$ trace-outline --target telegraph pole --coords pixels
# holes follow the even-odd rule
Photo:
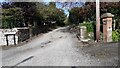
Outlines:
[[[1,8],[0,11],[0,29],[3,25],[2,24],[2,14],[3,14],[2,10],[2,6],[1,5],[2,5],[2,1],[0,1],[0,8]]]
[[[100,1],[98,0],[96,0],[96,41],[99,42],[100,40]]]

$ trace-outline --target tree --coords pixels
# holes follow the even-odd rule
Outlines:
[[[24,15],[25,22],[27,22],[27,25],[33,25],[35,15],[36,11],[36,3],[32,2],[21,2],[23,3],[19,2],[14,2],[13,1],[12,6],[21,8],[23,12],[23,17]]]
[[[78,8],[84,6],[84,2],[57,2],[57,4],[59,4],[61,6],[60,8],[61,8],[69,12],[69,14],[67,16],[69,16],[69,18],[68,17],[69,21],[71,21],[69,22],[70,23],[70,22],[73,23],[74,22],[74,24],[77,24],[78,22],[81,21],[80,19],[82,19],[82,17],[76,13],[79,13],[78,11],[80,10]],[[76,10],[74,11],[74,9]],[[78,10],[78,11],[77,10]],[[77,11],[77,12],[76,11]],[[72,15],[73,14],[73,15]]]
[[[55,2],[51,2],[47,5],[42,6],[44,7],[40,7],[41,5],[36,6],[39,8],[37,10],[39,15],[44,16],[42,17],[44,21],[45,21],[48,26],[52,25],[51,24],[50,22],[52,21],[56,21],[57,26],[58,25],[61,25],[65,19],[65,15],[63,11],[63,10],[56,8],[56,6]]]
[[[23,15],[21,10],[21,8],[13,8],[12,6],[9,6],[10,4],[9,4],[8,3],[6,4],[6,3],[3,3],[3,5],[2,5],[2,28],[14,28],[14,27],[23,27],[24,26],[24,23],[23,23]],[[7,6],[8,5],[8,6]],[[7,7],[6,6],[7,6]]]
[[[96,6],[95,2],[86,2],[85,5],[84,5],[81,7],[75,7],[70,10],[70,14],[69,17],[72,22],[76,22],[89,21],[95,21],[95,19],[96,11],[95,13],[96,8],[95,10]],[[119,17],[120,11],[120,7],[119,9],[120,6],[120,2],[101,2],[100,5],[100,10],[101,14],[108,12],[113,14],[116,16],[114,18],[118,20],[119,20],[120,16]],[[75,19],[72,18],[75,17]]]
[[[3,21],[6,22],[7,20],[7,24],[6,25],[11,27],[9,28],[13,28],[13,26],[16,27],[21,26],[22,28],[23,24],[29,27],[30,33],[30,37],[34,36],[33,35],[32,32],[33,30],[31,29],[38,28],[44,28],[48,29],[53,26],[51,22],[54,22],[52,21],[56,22],[56,25],[63,25],[63,21],[65,20],[65,15],[63,11],[63,10],[56,8],[56,4],[55,2],[51,2],[48,4],[43,3],[45,2],[14,2],[10,3],[3,3],[3,5],[2,5],[4,12],[3,10],[4,14],[3,12],[4,17]],[[9,21],[11,22],[8,22]],[[12,24],[12,27],[11,26]]]

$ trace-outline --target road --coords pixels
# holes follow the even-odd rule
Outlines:
[[[96,46],[91,45],[87,46],[83,46],[88,44],[83,44],[82,42],[78,41],[78,40],[75,36],[75,35],[68,32],[66,30],[67,27],[63,27],[56,29],[52,31],[42,35],[21,46],[17,47],[14,47],[6,50],[2,50],[2,65],[5,66],[103,66],[105,65],[110,66],[117,65],[118,55],[116,54],[118,54],[117,50],[118,46],[117,45],[119,44],[113,45],[115,46],[111,45],[102,46],[102,48],[101,47],[96,45]],[[103,57],[103,52],[100,51],[102,50],[100,49],[105,49],[106,47],[106,50],[104,52],[107,53],[107,51],[112,52],[106,55],[107,58],[106,59],[104,55]],[[111,56],[107,55],[110,54]],[[98,55],[100,56],[97,56]]]

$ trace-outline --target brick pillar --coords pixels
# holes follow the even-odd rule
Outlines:
[[[112,19],[113,15],[110,13],[106,13],[102,15],[103,28],[103,41],[106,42],[112,42]]]
[[[107,22],[106,24],[106,19],[103,19],[103,41],[106,42],[107,42],[107,24],[106,26]]]

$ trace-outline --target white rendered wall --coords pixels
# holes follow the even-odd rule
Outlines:
[[[6,32],[10,34],[14,33],[9,31],[11,31],[11,29],[0,29],[0,46],[5,45],[7,45],[6,40],[5,34]],[[14,36],[13,35],[9,35],[11,36],[8,36],[8,39],[9,45],[14,45]],[[18,44],[18,36],[15,36],[16,41],[16,44]],[[12,31],[13,31],[13,30],[12,29]]]

